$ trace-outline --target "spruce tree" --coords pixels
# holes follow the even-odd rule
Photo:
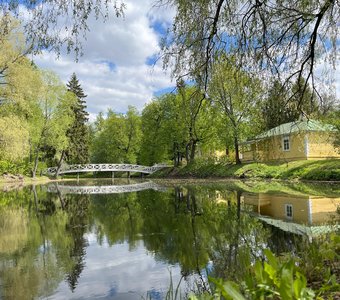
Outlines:
[[[77,98],[77,103],[72,109],[74,113],[75,117],[75,121],[69,129],[68,134],[70,141],[69,147],[65,153],[67,163],[72,164],[80,164],[87,163],[89,159],[89,132],[87,124],[88,120],[88,113],[86,110],[86,101],[84,100],[87,96],[84,92],[77,78],[75,73],[73,73],[70,80],[67,84],[68,91],[73,92]]]

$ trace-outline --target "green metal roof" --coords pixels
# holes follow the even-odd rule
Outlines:
[[[282,135],[286,135],[297,132],[310,131],[335,131],[335,127],[329,124],[324,124],[318,121],[314,120],[301,120],[303,121],[298,121],[282,124],[263,133],[255,137],[257,138],[254,139],[262,139],[274,136]]]
[[[313,237],[325,234],[329,232],[335,232],[340,229],[340,225],[334,224],[336,225],[323,225],[313,226],[294,223],[272,218],[265,216],[257,215],[255,214],[256,217],[262,221],[267,223],[268,224],[276,227],[284,231],[291,232],[291,233]]]

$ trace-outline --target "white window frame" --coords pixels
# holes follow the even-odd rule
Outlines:
[[[282,137],[282,150],[286,152],[286,151],[290,151],[291,147],[290,142],[290,138],[289,136],[286,136]],[[285,141],[288,141],[288,147],[286,150],[285,147]]]
[[[293,205],[291,204],[285,204],[285,216],[286,218],[291,220],[292,218],[293,220]]]

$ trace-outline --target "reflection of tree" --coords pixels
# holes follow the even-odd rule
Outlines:
[[[84,266],[84,260],[86,241],[83,237],[86,229],[87,217],[88,198],[81,196],[70,199],[64,199],[64,210],[58,198],[51,194],[47,194],[41,186],[34,187],[8,193],[0,201],[0,255],[1,259],[0,270],[0,277],[3,284],[1,298],[6,299],[31,299],[50,295],[65,276],[70,285],[71,290],[75,288],[79,276]],[[7,198],[12,200],[7,202]]]
[[[71,197],[69,195],[60,201],[64,204],[64,209],[68,216],[68,221],[66,225],[66,232],[71,236],[72,244],[69,250],[69,257],[72,262],[71,267],[67,272],[66,279],[72,292],[75,290],[79,277],[84,268],[85,264],[84,260],[86,253],[86,248],[88,245],[88,241],[83,237],[87,230],[88,221],[88,217],[89,195],[75,195]]]
[[[206,274],[237,280],[247,272],[248,267],[261,252],[262,246],[280,244],[280,248],[289,249],[290,244],[284,245],[285,236],[274,233],[268,240],[266,231],[258,220],[243,212],[246,208],[241,202],[241,193],[227,188],[221,184],[217,186],[180,186],[162,193],[151,190],[127,194],[97,195],[90,196],[78,195],[47,194],[45,190],[39,186],[8,193],[0,199],[0,277],[4,287],[1,296],[5,299],[20,299],[42,297],[50,295],[64,277],[73,292],[78,284],[79,277],[84,268],[87,242],[83,235],[89,230],[95,231],[99,244],[105,239],[110,244],[128,242],[132,250],[139,240],[143,240],[148,251],[155,254],[155,258],[171,265],[179,264],[183,277],[193,274],[201,276],[199,283],[202,289],[206,289]]]
[[[138,239],[142,238],[147,249],[155,254],[157,260],[165,261],[170,264],[180,264],[183,277],[196,273],[201,276],[200,285],[203,289],[207,289],[204,276],[209,261],[213,261],[213,270],[208,270],[215,275],[227,277],[228,273],[232,274],[233,279],[245,273],[250,263],[259,252],[260,247],[265,243],[265,235],[262,225],[255,219],[241,212],[241,193],[220,189],[218,195],[225,200],[220,204],[216,201],[217,195],[216,188],[198,187],[187,186],[189,187],[175,187],[173,191],[161,193],[151,190],[123,195],[95,195],[92,203],[94,220],[99,236],[106,236],[109,244],[128,241],[132,248]]]
[[[298,246],[303,244],[304,238],[302,235],[297,235],[290,232],[284,231],[274,226],[268,225],[264,225],[269,229],[270,235],[267,241],[268,245],[272,252],[278,255],[284,252],[287,253],[297,253],[299,248],[300,247]]]
[[[92,213],[94,220],[98,242],[101,243],[105,235],[110,246],[111,245],[117,243],[122,243],[128,240],[130,249],[133,249],[137,240],[139,239],[138,234],[141,230],[142,221],[141,216],[141,207],[137,200],[137,193],[130,193],[128,194],[93,195],[92,206]]]
[[[247,271],[247,269],[250,264],[260,252],[265,242],[266,232],[259,221],[253,218],[249,215],[241,212],[241,193],[238,191],[230,191],[219,188],[218,194],[216,189],[213,185],[212,187],[195,187],[195,194],[197,199],[205,199],[203,209],[202,217],[210,235],[211,239],[204,245],[207,250],[210,259],[213,263],[213,268],[211,271],[211,275],[235,280],[243,276]],[[216,194],[218,198],[221,204],[216,204]]]

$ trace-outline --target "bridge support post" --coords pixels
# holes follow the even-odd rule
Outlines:
[[[128,171],[127,174],[127,178],[130,178],[130,171]]]
[[[112,171],[112,179],[114,179],[115,178],[114,171]]]
[[[77,174],[77,180],[79,183],[79,171]]]

